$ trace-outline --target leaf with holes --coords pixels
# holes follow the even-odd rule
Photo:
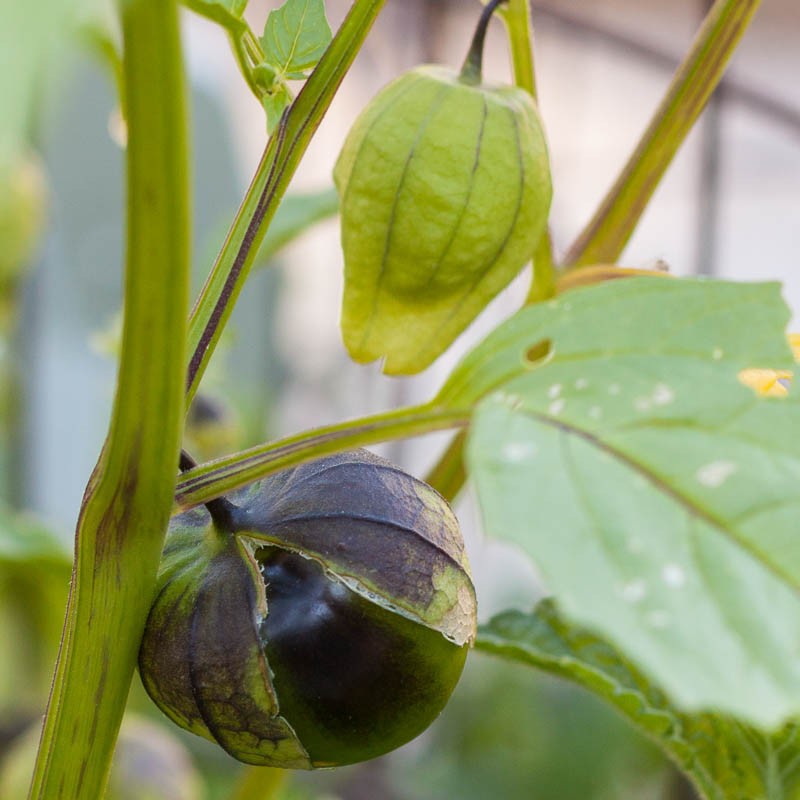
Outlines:
[[[607,701],[641,732],[653,739],[694,782],[706,800],[743,800],[751,798],[795,798],[800,785],[800,728],[795,724],[787,725],[775,734],[765,735],[728,717],[716,714],[686,714],[673,707],[664,694],[614,648],[588,631],[568,624],[560,617],[551,601],[542,601],[531,614],[512,611],[501,614],[479,629],[477,648],[555,674],[579,685]]]
[[[632,279],[571,292],[551,304],[519,313],[464,360],[440,394],[441,402],[466,402],[480,389],[503,386],[478,405],[468,445],[468,467],[478,491],[488,533],[512,541],[533,558],[566,616],[608,637],[667,690],[677,706],[689,710],[715,708],[769,728],[800,712],[800,542],[796,531],[800,506],[800,405],[795,398],[761,398],[740,383],[737,372],[749,366],[788,368],[792,358],[782,330],[789,316],[776,284],[744,285],[714,282]],[[541,355],[543,341],[547,354],[537,367],[526,361],[526,354]]]
[[[288,0],[281,7],[270,12],[261,41],[267,63],[276,68],[283,79],[301,79],[305,77],[308,70],[315,66],[331,41],[332,33],[326,18],[323,0]]]

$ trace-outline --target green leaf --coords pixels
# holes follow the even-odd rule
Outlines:
[[[279,83],[274,86],[272,90],[262,96],[262,104],[265,110],[267,118],[267,128],[270,133],[274,132],[277,127],[283,113],[290,103],[292,98],[287,86],[283,83]]]
[[[751,800],[755,798],[796,798],[800,782],[800,730],[796,724],[787,725],[774,735],[765,735],[730,718],[717,714],[684,714],[671,705],[665,695],[616,649],[587,630],[571,626],[560,617],[551,601],[545,600],[530,614],[512,611],[501,614],[479,629],[477,648],[547,671],[579,685],[610,703],[642,733],[652,738],[692,780],[707,800]]]
[[[468,444],[468,462],[490,534],[511,540],[534,559],[565,615],[613,640],[687,710],[716,708],[769,728],[800,712],[798,641],[800,633],[800,539],[796,536],[800,499],[800,404],[795,399],[761,398],[738,381],[738,371],[748,366],[789,367],[792,360],[782,331],[789,316],[776,284],[744,285],[659,278],[620,281],[566,294],[562,299],[522,313],[487,339],[458,369],[448,391],[469,395],[468,377],[481,387],[504,373],[504,388],[479,404]],[[550,342],[544,364],[525,367],[525,350],[543,341]]]
[[[660,349],[662,353],[706,363],[711,359],[730,379],[735,370],[755,366],[778,369],[791,368],[793,359],[782,334],[790,316],[776,284],[739,284],[720,281],[675,280],[663,277],[627,278],[571,291],[558,299],[525,307],[496,329],[462,359],[439,392],[435,402],[448,407],[469,408],[488,393],[513,378],[529,373],[536,367],[570,361],[605,363],[605,359],[626,354],[645,356]],[[713,335],[713,345],[704,340]]]
[[[248,0],[182,0],[184,4],[194,12],[213,20],[227,28],[235,29],[243,24],[242,16],[247,6]]]
[[[285,79],[298,79],[306,77],[306,71],[314,67],[331,41],[332,33],[326,18],[324,0],[288,0],[284,5],[269,14],[261,40],[267,63],[277,67]]]

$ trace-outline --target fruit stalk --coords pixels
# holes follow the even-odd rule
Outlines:
[[[461,71],[461,80],[468,84],[479,85],[482,80],[482,67],[485,39],[490,20],[497,8],[508,0],[492,0],[486,6],[483,11],[478,24],[468,53]]]

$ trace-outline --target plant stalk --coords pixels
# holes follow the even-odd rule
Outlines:
[[[172,500],[182,423],[189,260],[188,168],[184,87],[176,0],[121,0],[127,121],[128,211],[123,340],[117,387],[108,437],[86,490],[77,527],[74,568],[64,630],[31,789],[30,797],[40,800],[70,800],[102,797],[149,607]]]
[[[688,52],[675,74],[665,95],[635,150],[593,217],[570,248],[564,260],[564,266],[573,267],[616,262],[630,238],[662,177],[724,73],[725,68],[738,43],[759,7],[761,0],[717,0],[707,15]]]
[[[179,511],[212,501],[222,495],[279,471],[328,455],[363,446],[465,426],[468,420],[468,412],[461,410],[447,410],[430,404],[400,409],[312,430],[209,462],[186,472],[180,477],[175,492],[175,500]]]

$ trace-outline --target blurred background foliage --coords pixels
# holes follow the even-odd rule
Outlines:
[[[106,0],[47,0],[34,4],[0,1],[0,525],[0,797],[22,797],[58,642],[70,573],[71,539],[80,499],[104,435],[113,390],[121,288],[124,122],[116,99],[116,32]],[[401,382],[348,362],[337,333],[341,265],[330,171],[345,132],[360,107],[386,81],[419,61],[461,61],[478,6],[461,0],[407,0],[389,4],[316,139],[260,258],[265,268],[253,274],[189,417],[186,445],[201,460],[303,428],[427,397],[470,343],[522,303],[524,278],[505,292],[448,355],[421,376]],[[242,784],[242,768],[215,747],[182,733],[160,718],[135,682],[116,762],[109,798],[282,798],[298,800],[433,800],[439,798],[531,800],[681,800],[694,795],[661,756],[603,705],[583,692],[530,670],[475,653],[448,708],[428,732],[395,754],[355,767],[285,779],[268,770]],[[790,301],[800,298],[800,101],[797,0],[768,0],[714,102],[677,160],[627,251],[628,264],[642,265],[664,258],[676,272],[784,279]],[[552,225],[557,250],[566,248],[632,146],[708,2],[609,0],[587,5],[575,0],[534,4],[541,103],[551,143],[556,189]],[[187,14],[184,20],[192,97],[194,289],[199,290],[264,145],[263,114],[242,83],[221,31]],[[475,568],[482,619],[507,606],[528,608],[541,592],[532,569],[511,551],[483,541],[468,492],[458,507]],[[388,445],[382,452],[420,475],[435,459],[443,437]],[[499,80],[507,80],[507,61],[499,30],[494,30],[486,71]],[[249,11],[254,29],[278,2],[252,0]],[[330,21],[337,25],[349,6],[345,0],[327,0]]]

